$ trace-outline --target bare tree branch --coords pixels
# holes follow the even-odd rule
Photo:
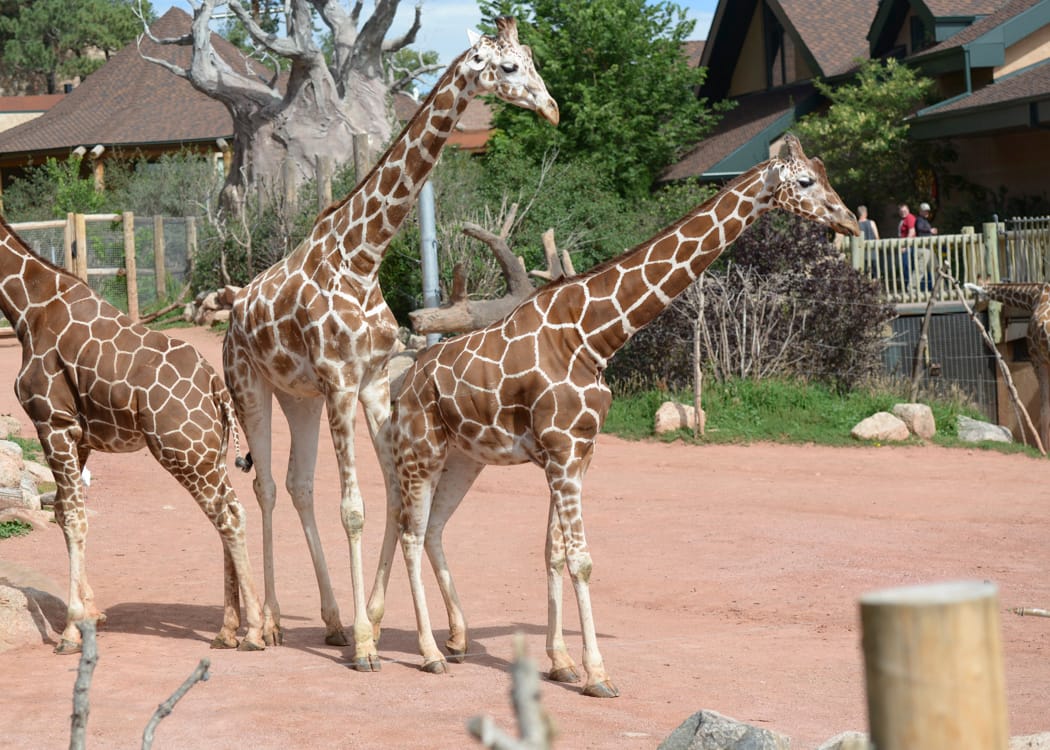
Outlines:
[[[468,721],[468,730],[483,746],[497,750],[549,750],[555,734],[554,724],[540,701],[540,679],[535,663],[526,656],[524,636],[519,633],[515,636],[515,658],[511,668],[512,676],[511,701],[514,707],[520,733],[520,739],[515,738],[502,731],[489,716],[476,716]]]
[[[144,731],[142,745],[142,750],[151,750],[153,743],[155,730],[161,720],[171,714],[176,703],[198,682],[208,681],[209,677],[208,670],[211,662],[207,659],[202,659],[195,669],[176,691],[164,703],[160,704],[148,723]]]
[[[382,51],[388,53],[395,52],[408,46],[414,43],[421,24],[422,3],[418,1],[415,7],[413,23],[409,30],[403,36],[385,40],[382,45]]]
[[[89,692],[98,657],[96,638],[96,623],[92,621],[77,622],[77,627],[82,636],[81,653],[73,694],[73,711],[71,723],[70,750],[85,750],[86,729],[89,712]]]

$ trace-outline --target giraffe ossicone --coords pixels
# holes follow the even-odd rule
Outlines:
[[[551,661],[550,679],[567,682],[579,680],[578,668],[567,652],[562,633],[562,579],[566,566],[576,594],[583,640],[584,695],[612,698],[620,693],[606,671],[598,648],[589,590],[592,562],[585,537],[582,513],[582,483],[612,397],[601,376],[608,360],[639,330],[670,304],[760,213],[779,207],[843,233],[859,235],[857,220],[830,186],[820,159],[807,159],[797,139],[788,134],[781,155],[749,170],[699,207],[652,238],[585,273],[543,286],[501,321],[424,349],[406,372],[391,415],[390,434],[398,482],[389,484],[388,514],[373,600],[382,601],[387,580],[383,575],[400,537],[410,580],[424,670],[437,673],[446,671],[445,660],[434,641],[420,572],[424,547],[434,568],[448,614],[450,635],[446,645],[453,659],[460,659],[467,651],[467,627],[442,546],[443,527],[485,465],[533,462],[545,471],[550,493],[546,549],[548,593],[547,653]]]
[[[515,19],[499,18],[496,37],[480,36],[452,63],[415,114],[372,169],[347,196],[321,213],[309,235],[291,254],[254,278],[235,298],[224,346],[224,374],[247,438],[255,468],[254,489],[262,511],[265,592],[264,611],[275,620],[280,633],[280,613],[275,588],[272,515],[276,500],[270,437],[274,396],[290,425],[291,444],[286,484],[304,530],[318,582],[327,644],[347,645],[313,512],[313,482],[321,411],[326,410],[339,468],[341,491],[340,516],[348,539],[355,611],[353,668],[364,672],[381,668],[365,603],[361,542],[365,510],[355,471],[354,426],[358,403],[362,404],[369,431],[387,481],[391,481],[392,464],[385,429],[390,410],[387,362],[395,351],[397,324],[382,295],[377,273],[390,241],[407,216],[460,116],[474,96],[490,93],[511,104],[536,111],[554,125],[559,119],[558,108],[535,69],[530,50],[519,43]]]
[[[35,427],[56,484],[55,515],[65,537],[70,562],[70,590],[66,625],[55,652],[72,653],[80,651],[81,637],[76,623],[88,620],[104,620],[87,580],[85,557],[87,526],[84,486],[91,481],[86,463],[92,450],[122,454],[146,447],[158,461],[195,499],[222,537],[224,557],[224,619],[212,646],[257,650],[275,642],[274,623],[265,618],[253,582],[245,538],[245,512],[235,495],[226,470],[228,430],[232,430],[237,445],[237,427],[228,394],[218,375],[193,347],[131,320],[96,294],[83,281],[37,256],[0,216],[0,308],[13,327],[23,350],[23,365],[15,380],[16,395]],[[248,627],[244,639],[237,643],[242,596]]]

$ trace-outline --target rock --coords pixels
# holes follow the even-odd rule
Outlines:
[[[235,297],[242,287],[228,285],[216,292],[216,302],[224,308],[228,308],[232,307]]]
[[[19,420],[13,416],[4,414],[0,416],[0,440],[6,440],[13,436],[19,436],[21,432],[21,424]]]
[[[879,412],[863,420],[852,428],[851,435],[854,439],[869,441],[894,442],[907,440],[911,434],[906,424],[899,418],[888,412]]]
[[[27,459],[24,463],[24,469],[33,479],[36,484],[50,483],[54,485],[55,481],[53,473],[49,466]]]
[[[820,745],[816,750],[873,750],[874,746],[870,743],[866,734],[854,731],[846,731],[831,738]]]
[[[0,582],[0,652],[21,646],[48,643],[57,644],[60,632],[64,626],[66,611],[66,606],[62,599],[46,591],[29,586],[18,586]]]
[[[659,435],[685,428],[694,429],[696,425],[696,411],[694,407],[670,401],[666,401],[660,406],[654,418],[654,432]],[[705,419],[704,411],[700,410],[701,420]]]
[[[56,494],[56,490],[52,490],[41,494],[39,497],[40,504],[42,509],[47,508],[53,508],[55,502]]]
[[[709,710],[701,710],[690,717],[671,733],[659,746],[658,750],[790,750],[790,740],[786,737],[766,729],[753,727]]]
[[[31,525],[36,530],[43,530],[48,528],[51,524],[54,518],[53,511],[37,510],[22,508],[7,508],[5,509],[0,509],[0,523],[16,520]]]
[[[974,419],[961,415],[957,415],[957,430],[959,439],[965,442],[977,442],[988,441],[1013,443],[1012,435],[1008,428]]]
[[[1050,732],[1043,732],[1038,734],[1012,737],[1009,743],[1009,750],[1050,750]]]
[[[214,311],[212,314],[212,323],[228,322],[231,315],[231,309],[220,309]]]
[[[893,414],[904,422],[912,434],[924,440],[931,440],[936,432],[936,425],[933,413],[928,405],[916,403],[898,403],[893,408]]]
[[[18,444],[7,440],[0,440],[0,488],[17,488],[21,487],[22,475],[25,468],[22,449]]]

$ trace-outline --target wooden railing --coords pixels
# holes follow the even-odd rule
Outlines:
[[[970,282],[1021,281],[1050,282],[1050,216],[1031,219],[1016,219],[1006,222],[983,224],[981,232],[967,231],[959,234],[939,235],[904,240],[896,238],[866,241],[850,237],[849,250],[853,267],[879,281],[885,299],[897,303],[923,303],[928,301],[932,293],[934,273],[939,263],[946,261],[952,273],[961,283]]]

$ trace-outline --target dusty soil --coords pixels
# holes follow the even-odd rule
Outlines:
[[[603,435],[586,484],[585,518],[594,561],[593,597],[602,655],[623,695],[614,701],[583,698],[575,688],[544,681],[541,697],[560,728],[560,748],[651,748],[694,711],[706,708],[789,735],[795,748],[811,748],[840,731],[867,729],[857,598],[871,589],[958,579],[988,579],[999,585],[1011,734],[1050,730],[1050,620],[1008,613],[1016,606],[1050,606],[1050,524],[1045,487],[1050,465],[1026,457],[932,447],[831,449],[806,446],[701,447],[627,442]],[[474,745],[463,729],[467,718],[486,712],[511,729],[508,666],[516,630],[544,668],[545,582],[542,561],[546,503],[543,475],[532,466],[487,469],[446,531],[447,550],[472,630],[469,659],[445,677],[420,673],[408,586],[400,559],[393,576],[377,675],[348,670],[349,650],[324,645],[316,585],[297,515],[285,495],[278,504],[278,587],[286,635],[284,646],[257,653],[208,650],[221,618],[221,556],[219,539],[189,496],[145,454],[93,456],[87,567],[100,605],[108,612],[91,697],[88,748],[137,748],[147,719],[203,657],[211,659],[211,679],[193,689],[158,728],[156,748],[462,748]],[[53,655],[49,643],[0,654],[0,745],[15,748],[66,747],[77,657]],[[346,624],[352,615],[347,545],[338,519],[338,487],[331,445],[323,432],[316,484],[316,511]],[[34,570],[65,599],[67,560],[61,532],[56,528],[0,543],[2,563]],[[382,482],[360,419],[359,472],[369,514],[365,574],[371,576],[382,532]],[[9,387],[21,359],[15,341],[0,339],[0,412],[24,417]],[[260,525],[248,475],[235,472],[236,489],[249,511],[251,552],[261,590]],[[195,328],[174,333],[198,346],[213,363],[220,362],[220,337]],[[566,589],[567,640],[574,656],[582,651],[570,586]],[[277,419],[274,450],[286,456],[288,428]],[[435,625],[445,625],[435,585],[429,596]]]

